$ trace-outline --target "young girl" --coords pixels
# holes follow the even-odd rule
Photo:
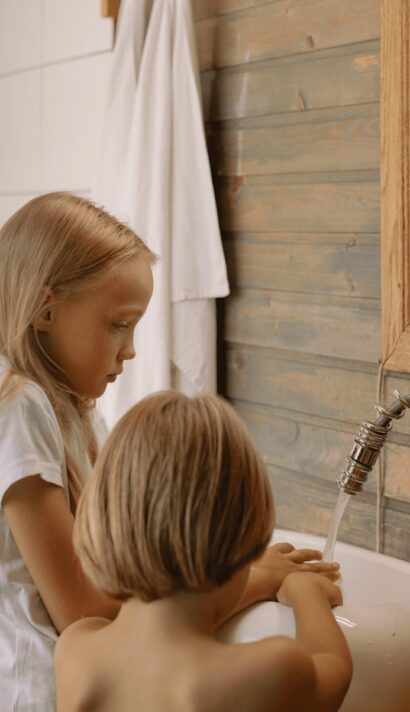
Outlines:
[[[252,563],[260,557],[270,539],[274,521],[273,502],[265,468],[233,410],[218,396],[189,397],[171,391],[147,397],[127,413],[115,427],[102,452],[81,499],[74,529],[74,544],[87,575],[107,596],[125,602],[114,623],[97,617],[75,623],[61,637],[56,647],[57,712],[159,712],[221,712],[327,711],[339,709],[351,679],[351,660],[346,641],[330,609],[341,601],[340,590],[326,576],[290,572],[277,592],[277,599],[294,607],[297,626],[296,640],[280,636],[242,645],[223,645],[212,636],[215,625],[238,609]]]
[[[77,500],[97,454],[102,427],[95,415],[94,402],[121,372],[124,361],[134,357],[133,331],[148,306],[152,290],[152,253],[131,230],[88,201],[67,193],[52,193],[35,198],[13,215],[0,231],[0,711],[52,712],[55,707],[53,652],[58,635],[69,624],[85,616],[115,617],[121,605],[102,594],[85,578],[73,549],[71,537]],[[286,572],[302,566],[316,570],[323,564],[304,564],[304,560],[321,557],[317,552],[293,551],[285,545],[268,550],[262,567],[255,567],[242,604],[274,596]]]
[[[134,358],[133,330],[146,309],[152,293],[152,253],[130,229],[82,198],[63,192],[36,197],[11,217],[0,232],[0,648],[0,711],[51,712],[55,710],[53,652],[57,634],[72,622],[86,615],[115,616],[120,606],[99,593],[83,575],[72,547],[71,536],[77,500],[98,451],[99,426],[93,411],[94,401],[121,372],[124,360]]]

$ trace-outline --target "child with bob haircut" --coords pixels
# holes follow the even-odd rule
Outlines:
[[[283,577],[276,599],[294,607],[297,627],[296,641],[281,635],[242,645],[225,645],[214,638],[215,627],[241,607],[252,564],[262,555],[270,539],[274,523],[273,500],[265,467],[233,409],[221,397],[208,395],[191,398],[174,392],[164,392],[144,398],[119,421],[105,444],[81,498],[74,528],[74,545],[86,574],[109,598],[125,602],[114,622],[95,617],[72,624],[62,635],[56,647],[57,712],[160,712],[233,712],[239,710],[254,712],[321,712],[339,709],[351,679],[351,660],[347,644],[330,608],[342,602],[340,590],[332,581],[338,574],[329,568],[324,575],[294,571]]]

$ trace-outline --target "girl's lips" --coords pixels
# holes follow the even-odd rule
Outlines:
[[[118,374],[110,374],[107,376],[107,380],[110,382],[114,382],[116,379]]]

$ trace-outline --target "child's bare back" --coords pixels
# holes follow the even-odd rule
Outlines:
[[[72,625],[68,634],[63,634],[62,644],[57,644],[56,661],[60,695],[59,711],[64,712],[203,712],[237,712],[241,710],[256,712],[273,712],[286,709],[296,712],[300,708],[295,706],[289,678],[288,665],[293,674],[297,654],[295,641],[280,636],[242,645],[226,645],[218,642],[210,635],[181,631],[178,637],[153,633],[147,638],[136,630],[134,636],[121,625],[94,617]],[[64,654],[65,635],[70,646],[70,658]],[[60,659],[63,670],[59,671]]]
[[[133,599],[124,604],[115,622],[100,618],[85,619],[71,626],[61,637],[56,650],[56,671],[59,694],[59,712],[192,712],[312,712],[319,710],[338,710],[347,689],[351,673],[348,653],[343,648],[343,636],[330,612],[330,605],[339,602],[336,586],[322,576],[298,573],[292,575],[297,587],[284,584],[278,595],[293,602],[299,628],[309,628],[310,615],[315,616],[310,630],[302,631],[302,641],[279,636],[239,645],[226,645],[214,639],[212,622],[218,602],[216,593],[182,593],[149,604]],[[328,646],[318,645],[317,655],[312,654],[312,644],[317,633],[317,625],[328,640]],[[227,584],[230,601],[235,590],[239,595],[241,582],[237,578]],[[227,600],[222,586],[221,595]]]

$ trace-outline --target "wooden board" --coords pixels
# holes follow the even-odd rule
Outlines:
[[[101,0],[101,15],[104,17],[110,17],[117,20],[121,0]]]
[[[197,20],[207,17],[211,17],[240,10],[257,7],[259,5],[271,2],[273,0],[192,0],[192,5],[194,17]]]
[[[377,380],[377,365],[315,356],[287,351],[227,344],[226,354],[227,382],[227,397],[268,405],[279,409],[324,416],[331,423],[332,419],[346,421],[358,426],[365,419],[374,417],[373,404],[375,400]]]
[[[363,361],[376,361],[380,350],[380,306],[377,300],[310,295],[260,290],[241,289],[232,293],[225,306],[225,339],[230,342],[282,349]]]
[[[303,532],[307,532],[321,536],[327,535],[331,517],[338,494],[338,486],[311,477],[274,467],[268,467],[276,505],[277,526]],[[375,495],[368,493],[362,493],[351,498],[341,523],[338,536],[339,540],[366,548],[374,548],[376,539],[376,499]]]
[[[407,372],[410,368],[410,225],[410,88],[409,44],[410,40],[410,12],[407,0],[382,0],[382,47],[383,69],[381,76],[381,138],[382,142],[381,161],[381,219],[382,271],[382,337],[383,359],[389,369]]]
[[[201,80],[205,119],[219,120],[294,111],[303,111],[320,108],[345,106],[379,101],[379,65],[380,45],[378,40],[370,42],[284,58],[202,73]]]
[[[244,177],[228,179],[217,179],[216,190],[222,230],[235,231],[277,231],[314,232],[378,232],[380,227],[380,202],[378,172],[362,173],[352,172],[347,174],[316,174],[296,176],[289,176],[288,180],[272,177]]]
[[[274,2],[260,3],[249,8],[242,2],[241,12],[234,12],[236,2],[229,13],[197,22],[196,33],[200,69],[222,67],[260,61],[276,57],[287,56],[337,46],[343,46],[380,37],[380,20],[378,3],[373,0],[314,0],[305,3],[300,0],[281,0]],[[196,7],[196,17],[202,16],[201,7]]]
[[[256,288],[269,290],[273,287],[281,291],[308,294],[355,296],[376,299],[380,299],[380,250],[378,234],[354,234],[286,233],[261,232],[245,233],[224,233],[223,237],[224,249],[228,267],[229,280],[232,288]]]
[[[317,122],[311,117],[312,112],[296,112],[297,122],[290,113],[283,117],[279,127],[277,114],[264,117],[263,126],[252,126],[252,120],[242,120],[240,127],[236,121],[213,124],[208,133],[208,143],[214,174],[222,176],[254,175],[361,170],[379,170],[380,157],[379,152],[380,133],[379,126],[379,107],[378,102],[359,106],[317,111]]]

